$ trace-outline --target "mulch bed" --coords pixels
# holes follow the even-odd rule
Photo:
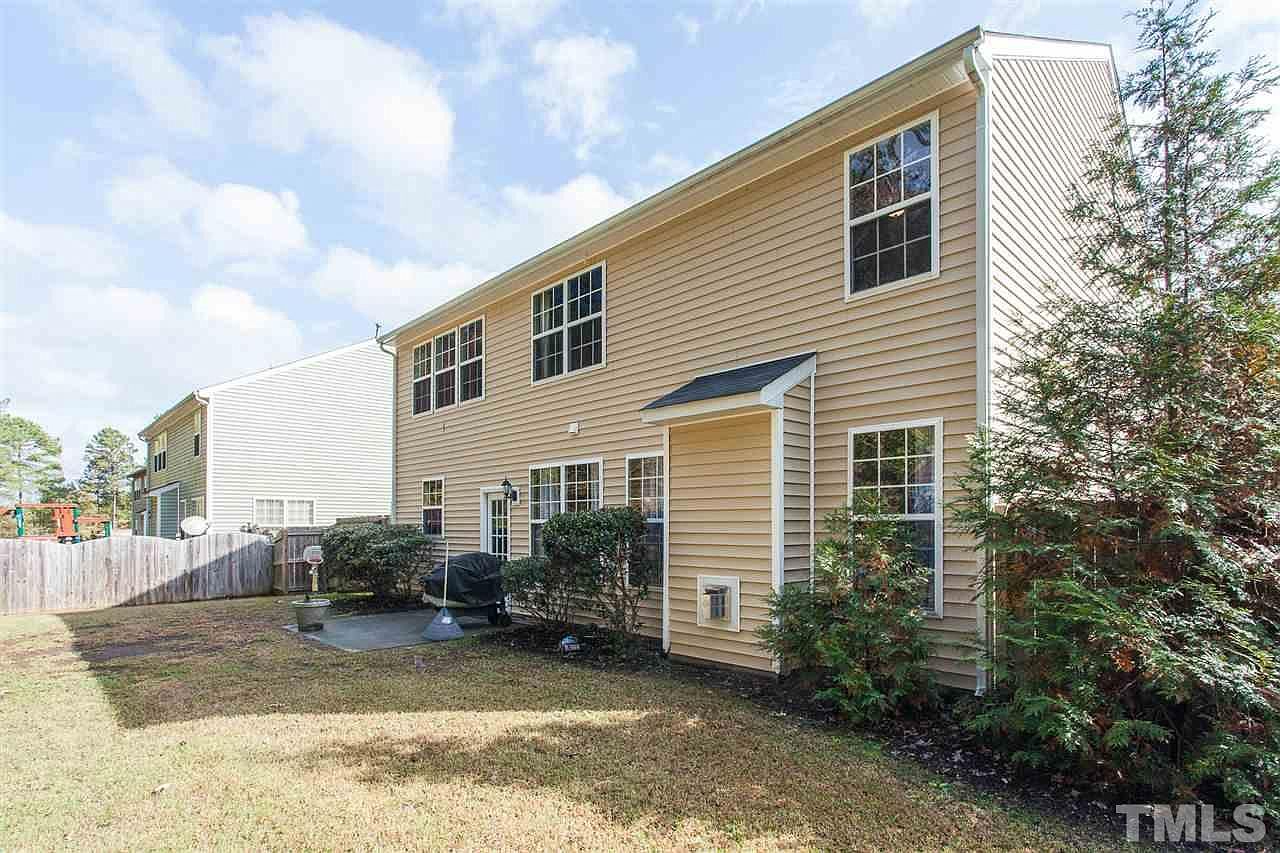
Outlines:
[[[573,633],[582,650],[566,655],[557,649],[561,635],[553,635],[533,624],[518,624],[509,629],[480,637],[481,642],[500,645],[543,656],[561,658],[590,669],[635,672],[660,672],[697,685],[733,693],[796,723],[851,731],[879,743],[886,754],[922,765],[950,782],[959,783],[1034,813],[1049,814],[1074,825],[1095,827],[1100,838],[1112,837],[1121,843],[1125,829],[1125,818],[1114,811],[1115,800],[1104,792],[1078,787],[1063,777],[1029,774],[1014,766],[1006,757],[984,745],[981,737],[965,728],[949,706],[923,718],[895,720],[874,728],[852,729],[838,717],[831,705],[814,699],[815,682],[798,675],[777,679],[771,676],[677,662],[661,657],[658,641],[644,638],[620,649],[610,642],[609,632],[593,626],[577,627]],[[1213,850],[1211,845],[1183,844],[1162,846],[1162,849]],[[1146,825],[1143,838],[1151,839],[1151,827]]]

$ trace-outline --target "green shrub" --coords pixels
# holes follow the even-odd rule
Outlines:
[[[561,563],[554,563],[544,557],[527,557],[504,562],[502,573],[504,592],[510,596],[513,604],[531,616],[548,632],[561,632],[571,626],[575,601],[581,601],[584,593],[582,585],[583,578]]]
[[[577,513],[563,513],[550,518],[542,529],[542,543],[549,562],[562,567],[562,571],[580,580],[580,594],[589,608],[617,638],[633,637],[639,630],[638,603],[648,595],[648,585],[656,567],[645,551],[646,524],[644,518],[636,509],[628,506],[607,508]]]
[[[763,645],[797,670],[814,672],[822,678],[817,697],[833,703],[844,717],[855,724],[872,723],[932,704],[936,692],[927,664],[929,644],[922,634],[923,616],[921,605],[928,587],[929,570],[916,562],[908,534],[891,521],[844,507],[830,514],[825,523],[831,538],[820,543],[816,552],[814,586],[791,584],[769,599],[771,622],[758,631]]]
[[[418,575],[430,567],[434,554],[434,542],[413,525],[386,526],[370,523],[336,525],[326,530],[321,540],[325,561],[323,565],[330,590],[367,591],[379,598],[411,598],[416,595]]]

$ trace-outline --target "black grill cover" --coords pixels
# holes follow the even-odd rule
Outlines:
[[[444,595],[445,565],[442,560],[420,577],[427,595],[471,606],[478,606],[494,603],[503,597],[501,575],[502,561],[494,555],[478,552],[471,552],[449,557],[448,590]]]

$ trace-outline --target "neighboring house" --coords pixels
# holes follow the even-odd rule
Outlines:
[[[391,358],[373,339],[193,391],[156,419],[139,434],[148,447],[144,499],[135,501],[139,533],[177,538],[181,519],[190,516],[207,517],[212,532],[234,532],[249,524],[264,528],[333,524],[337,517],[386,514],[391,502]]]
[[[646,629],[678,657],[767,671],[780,667],[757,642],[770,592],[811,579],[811,555],[825,515],[857,494],[875,496],[908,527],[934,575],[925,608],[935,671],[951,686],[983,689],[973,655],[990,635],[982,604],[974,595],[983,557],[947,517],[972,434],[992,421],[992,371],[1019,313],[1033,321],[1047,281],[1084,289],[1088,280],[1071,262],[1070,226],[1060,211],[1119,100],[1110,48],[1104,45],[996,34],[974,29],[757,143],[382,336],[396,348],[394,517],[444,535],[455,548],[520,556],[537,549],[542,522],[556,512],[630,503],[644,511],[664,549],[664,576],[644,610]],[[504,479],[519,489],[515,503],[503,499]]]
[[[131,472],[129,476],[131,501],[131,516],[130,525],[132,534],[142,535],[144,531],[144,514],[147,507],[146,499],[148,466],[143,466]]]

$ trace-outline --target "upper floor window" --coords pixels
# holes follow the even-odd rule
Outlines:
[[[422,522],[424,534],[428,536],[443,537],[444,533],[444,478],[429,478],[422,481]]]
[[[200,411],[196,411],[193,416],[192,426],[193,436],[193,456],[200,456],[201,450],[201,442],[202,416]]]
[[[156,438],[153,445],[152,457],[153,471],[158,472],[165,470],[167,463],[167,432],[162,432]]]
[[[483,398],[484,392],[484,318],[476,318],[435,336],[432,340],[417,345],[413,348],[412,379],[412,412],[416,415]]]
[[[849,452],[850,503],[855,509],[863,507],[898,524],[905,539],[911,543],[917,561],[931,570],[929,587],[922,605],[933,615],[941,615],[942,546],[941,483],[941,421],[928,420],[850,429]]]
[[[604,360],[604,267],[602,263],[534,294],[531,303],[532,329],[532,380],[537,382],[602,364]]]
[[[846,227],[846,297],[851,297],[880,286],[921,280],[938,272],[938,168],[936,152],[937,114],[897,130],[861,148],[845,153]]]

